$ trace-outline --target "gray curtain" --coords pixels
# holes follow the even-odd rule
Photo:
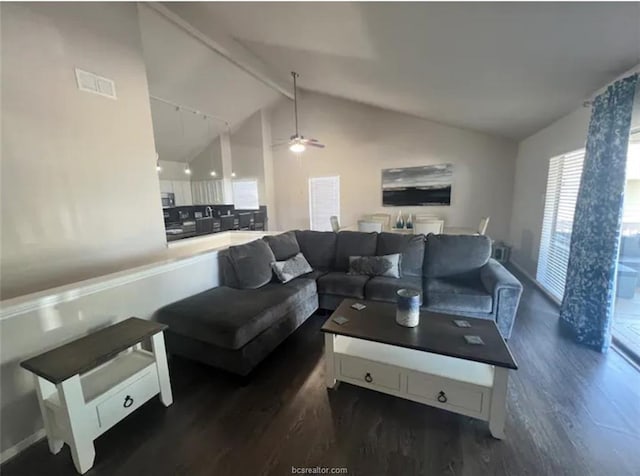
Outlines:
[[[619,249],[628,144],[634,97],[639,75],[635,74],[609,86],[606,91],[595,99],[592,109],[581,181],[576,206],[570,248],[566,284],[560,315],[561,324],[577,341],[603,352],[608,348],[615,296],[615,281]]]

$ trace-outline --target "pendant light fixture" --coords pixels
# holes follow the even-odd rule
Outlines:
[[[214,177],[218,176],[215,170],[215,162],[213,146],[213,140],[212,130],[211,123],[212,119],[210,119],[205,115],[205,119],[209,119],[209,121],[207,124],[208,130],[208,135],[212,140],[210,144],[211,152],[211,156],[212,168],[210,172],[210,176]]]
[[[157,151],[156,153],[156,170],[159,174],[160,173],[162,172],[162,168],[160,164],[159,163],[159,155]]]
[[[186,145],[185,134],[185,130],[182,112],[182,110],[178,107],[176,108],[179,114],[180,120],[181,129],[182,141],[182,145],[184,146]],[[191,175],[191,170],[189,166],[189,164],[185,155],[185,162],[184,173],[187,175]]]

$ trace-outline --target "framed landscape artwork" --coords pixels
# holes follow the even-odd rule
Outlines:
[[[451,202],[451,190],[453,174],[453,164],[440,164],[435,165],[386,169],[382,169],[382,186],[383,206],[449,206]]]

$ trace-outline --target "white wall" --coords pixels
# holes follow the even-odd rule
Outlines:
[[[517,155],[514,188],[514,197],[509,241],[512,246],[511,260],[534,278],[536,274],[544,207],[544,197],[546,190],[549,161],[553,157],[577,150],[585,147],[591,112],[590,108],[581,106],[572,112],[556,121],[537,133],[520,142]],[[640,93],[636,95],[632,128],[640,127]]]
[[[232,169],[235,174],[234,180],[252,179],[257,181],[259,201],[260,205],[266,204],[265,173],[262,134],[262,113],[258,111],[240,125],[230,136]]]
[[[165,242],[145,67],[142,56],[136,4],[130,3],[22,3],[2,3],[1,7],[2,63],[1,89],[2,99],[1,255],[1,296],[6,298],[126,267],[164,249]],[[78,91],[74,73],[76,67],[113,79],[116,85],[118,100]]]
[[[159,160],[158,162],[162,169],[157,175],[159,180],[169,180],[190,181],[191,179],[189,175],[185,174],[184,170],[186,165],[185,162],[181,162],[164,160]]]
[[[220,138],[218,136],[202,150],[195,158],[190,161],[190,167],[192,171],[191,178],[193,180],[212,180],[211,171],[215,170],[217,177],[222,177],[222,154],[220,142]]]
[[[590,115],[590,108],[580,108],[519,143],[514,186],[514,198],[509,241],[512,246],[511,259],[533,277],[535,276],[539,249],[541,228],[544,210],[544,199],[546,190],[549,159],[565,153],[584,148]]]
[[[341,183],[341,221],[343,226],[355,224],[360,215],[373,212],[391,213],[395,217],[398,211],[440,214],[445,220],[445,226],[477,227],[482,216],[492,216],[488,232],[494,239],[507,239],[509,230],[516,144],[511,141],[325,95],[303,91],[299,105],[301,134],[316,138],[327,145],[326,149],[320,150],[310,148],[298,157],[284,146],[274,149],[274,169],[277,221],[275,229],[309,228],[308,177],[339,175]],[[382,168],[437,164],[453,163],[454,171],[451,207],[382,207],[381,174]],[[293,132],[291,101],[283,100],[272,111],[272,133],[274,140],[288,138]]]
[[[274,168],[273,151],[272,146],[273,142],[271,128],[271,114],[264,108],[261,112],[261,128],[265,182],[265,196],[264,203],[267,208],[267,219],[266,230],[274,229],[272,224],[277,223],[277,212],[275,204],[275,187]]]

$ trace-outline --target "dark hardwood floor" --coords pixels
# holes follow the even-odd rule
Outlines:
[[[560,337],[557,324],[557,309],[522,277],[526,287],[510,345],[520,369],[509,378],[507,439],[499,442],[491,437],[486,423],[342,383],[334,392],[324,388],[322,350],[324,341],[319,329],[325,317],[313,316],[259,367],[246,387],[218,371],[180,359],[173,359],[170,366],[175,403],[166,410],[156,398],[96,441],[96,462],[89,476],[144,475],[292,475],[292,467],[346,467],[349,475],[513,475],[640,476],[640,373],[613,350],[604,356]],[[45,441],[41,441],[1,467],[1,475],[76,475],[67,446],[58,456],[50,455]]]

